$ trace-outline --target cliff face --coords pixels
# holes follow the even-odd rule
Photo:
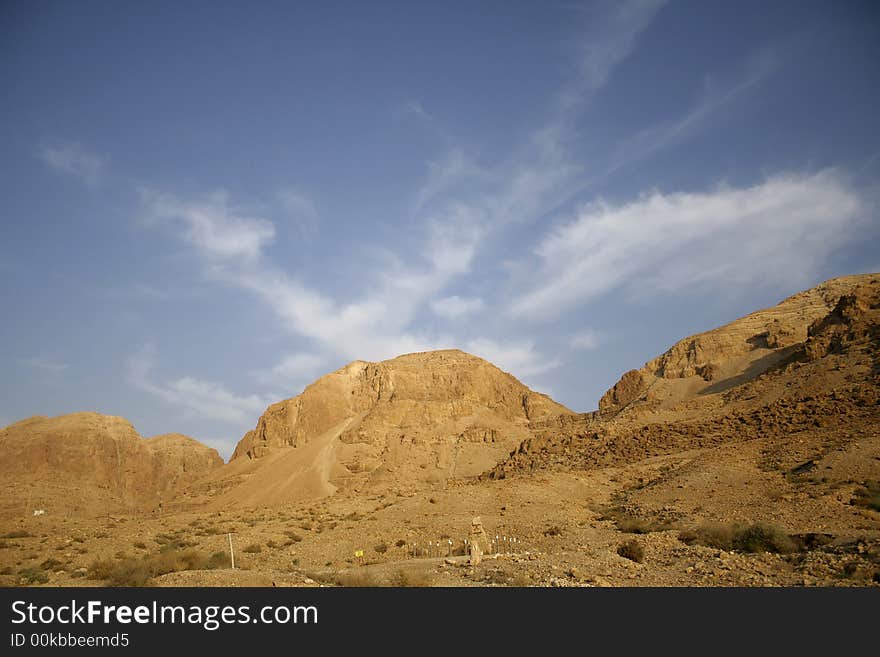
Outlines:
[[[647,403],[655,406],[676,403],[699,394],[720,389],[726,381],[732,383],[744,381],[771,367],[806,341],[811,326],[831,313],[842,297],[861,289],[875,289],[880,283],[880,274],[867,274],[833,279],[787,298],[774,307],[755,312],[721,327],[683,339],[639,369],[627,372],[600,400],[599,410],[605,414],[612,414]]]
[[[262,504],[327,495],[341,488],[392,489],[439,483],[451,478],[475,476],[494,465],[530,434],[529,423],[573,413],[544,395],[533,392],[513,377],[486,361],[455,349],[406,355],[378,363],[356,361],[316,381],[296,397],[271,405],[237,446],[231,461],[200,486],[219,504]]]
[[[834,279],[788,298],[775,307],[754,313],[717,329],[686,338],[638,370],[628,371],[601,399],[598,412],[567,418],[557,418],[532,426],[533,437],[526,440],[503,461],[483,475],[487,478],[501,478],[542,468],[588,468],[631,463],[653,456],[759,439],[785,444],[796,434],[798,442],[817,434],[826,445],[840,445],[875,432],[880,420],[880,273]]]
[[[517,380],[486,361],[457,350],[448,350],[404,355],[394,359],[377,363],[355,361],[309,385],[300,396],[271,405],[259,420],[255,429],[247,433],[236,447],[233,458],[260,458],[274,448],[300,446],[345,421],[353,421],[340,435],[342,442],[384,448],[395,442],[417,443],[435,440],[462,440],[470,442],[490,442],[505,430],[521,430],[529,421],[572,412],[544,395],[533,392]]]
[[[144,440],[125,418],[91,413],[76,413],[52,418],[36,417],[21,421],[0,430],[0,470],[5,486],[5,508],[24,505],[71,513],[88,514],[130,509],[152,509],[171,497],[174,492],[209,471],[222,465],[224,461],[215,450],[181,434],[168,434]]]

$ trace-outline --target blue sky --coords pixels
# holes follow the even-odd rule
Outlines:
[[[880,270],[880,13],[875,2],[754,2],[208,3],[48,2],[4,2],[0,8],[0,144],[0,308],[0,426],[25,417],[88,410],[126,416],[144,436],[179,430],[217,447],[225,455],[270,402],[293,396],[315,378],[354,359],[377,360],[424,349],[458,347],[484,357],[577,411],[591,410],[624,370],[638,367],[686,335],[714,327],[833,276]]]

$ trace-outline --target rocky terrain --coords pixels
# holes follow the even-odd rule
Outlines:
[[[229,464],[189,491],[193,499],[199,498],[220,507],[238,504],[276,504],[331,495],[341,489],[384,491],[423,485],[436,486],[448,480],[474,477],[493,466],[530,435],[529,423],[574,413],[544,395],[536,393],[489,362],[457,350],[410,354],[378,363],[356,361],[316,381],[296,397],[271,405],[239,443]]]
[[[89,430],[62,430],[44,419],[27,420],[0,431],[0,465],[9,503],[0,510],[0,582],[5,584],[223,586],[245,585],[558,586],[880,586],[880,273],[835,279],[717,329],[682,340],[642,368],[625,373],[592,413],[573,413],[482,360],[457,351],[412,354],[380,363],[355,362],[315,382],[297,397],[270,406],[225,465],[182,439],[169,439],[162,458],[132,428],[119,418],[76,420]],[[21,493],[35,480],[89,491],[90,505],[103,514],[48,512],[35,517]],[[467,565],[465,542],[476,515],[492,540],[489,552],[479,566]],[[237,568],[229,569],[227,544],[232,535]],[[158,491],[177,491],[159,508]],[[128,510],[105,514],[111,499]]]
[[[217,451],[178,433],[143,439],[125,418],[91,413],[76,413],[53,418],[33,417],[13,424],[0,431],[0,479],[3,493],[0,511],[3,515],[26,513],[41,509],[49,513],[90,516],[111,512],[132,512],[158,509],[165,502],[170,501],[174,493],[212,469],[224,465]]]

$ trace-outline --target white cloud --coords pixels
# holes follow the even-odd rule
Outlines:
[[[45,146],[38,151],[38,156],[50,167],[59,172],[76,177],[89,187],[97,187],[104,177],[106,165],[106,158],[90,152],[78,143],[72,142],[53,146]]]
[[[434,313],[447,319],[455,319],[481,311],[485,306],[484,302],[481,298],[475,297],[461,297],[457,295],[437,299],[431,302],[431,307]]]
[[[585,208],[577,219],[552,231],[538,247],[538,283],[513,301],[511,313],[518,316],[552,316],[622,285],[634,290],[673,291],[699,284],[723,285],[757,283],[766,280],[793,285],[808,281],[811,275],[834,250],[848,240],[864,209],[863,200],[832,170],[807,175],[778,175],[752,187],[736,189],[723,186],[706,193],[652,193],[632,202],[614,206],[600,201]]]
[[[520,341],[500,342],[484,338],[478,338],[468,342],[465,351],[489,361],[501,369],[508,372],[521,379],[539,375],[556,368],[562,363],[557,359],[549,359],[537,351],[532,340]]]
[[[577,88],[569,93],[568,98],[575,93],[579,95],[595,91],[605,85],[612,71],[631,55],[634,49],[639,36],[651,23],[660,9],[666,4],[666,0],[619,0],[609,4],[602,5],[602,15],[593,17],[590,23],[593,27],[585,37],[580,49],[581,53],[579,64],[580,76],[577,82]]]
[[[428,173],[422,185],[417,189],[412,202],[411,215],[418,215],[428,203],[440,195],[453,189],[464,182],[479,180],[484,181],[488,179],[488,173],[467,156],[461,148],[455,146],[440,158],[427,163]]]
[[[600,333],[591,329],[585,329],[569,337],[569,345],[572,350],[590,350],[594,349],[600,345],[602,341],[602,337]]]
[[[20,363],[42,374],[54,377],[60,376],[65,371],[69,368],[69,365],[44,356],[31,357],[20,359]]]
[[[261,398],[255,395],[241,396],[235,395],[220,384],[188,376],[164,382],[154,380],[153,375],[156,357],[156,348],[151,345],[147,345],[128,360],[127,366],[129,382],[137,388],[157,397],[167,403],[182,409],[188,414],[201,418],[232,423],[240,427],[252,426],[267,406],[275,400]]]
[[[202,255],[212,258],[242,258],[253,261],[260,256],[263,248],[275,238],[275,226],[267,220],[246,216],[235,208],[229,206],[227,195],[224,191],[218,191],[199,201],[182,201],[170,195],[144,191],[143,195],[146,207],[148,221],[174,224],[181,228],[183,239],[195,247]]]

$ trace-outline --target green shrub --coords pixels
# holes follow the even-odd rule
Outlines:
[[[37,584],[43,584],[49,582],[49,575],[43,569],[32,567],[26,568],[19,571],[20,580],[24,585]]]

